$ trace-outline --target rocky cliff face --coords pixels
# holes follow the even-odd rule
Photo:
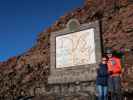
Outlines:
[[[50,34],[55,31],[65,28],[67,23],[69,19],[74,18],[78,19],[81,24],[86,23],[88,23],[96,20],[100,20],[101,28],[101,32],[103,39],[103,46],[106,47],[112,47],[115,49],[126,48],[133,49],[133,4],[131,0],[85,0],[85,4],[82,8],[78,8],[71,12],[66,14],[66,15],[60,17],[58,21],[57,21],[50,27],[43,32],[41,32],[38,36],[37,42],[36,42],[35,46],[28,51],[22,54],[15,57],[13,57],[4,62],[0,62],[0,97],[5,99],[1,99],[3,100],[11,100],[17,96],[22,95],[34,95],[45,94],[46,92],[47,82],[47,78],[49,74],[50,54]],[[126,52],[126,62],[127,66],[129,66],[128,72],[128,76],[130,76],[130,80],[133,79],[132,77],[133,71],[133,61],[132,63],[133,58],[133,54],[128,52]]]

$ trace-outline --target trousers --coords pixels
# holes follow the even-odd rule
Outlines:
[[[108,92],[107,86],[98,85],[97,88],[98,96],[98,100],[107,100],[107,96]]]
[[[109,91],[111,94],[111,100],[121,100],[122,96],[121,95],[121,80],[120,76],[111,76],[113,77],[109,77],[108,84]]]

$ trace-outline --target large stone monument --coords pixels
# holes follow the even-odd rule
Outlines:
[[[96,69],[101,59],[101,48],[100,39],[99,22],[97,21],[90,23],[80,25],[80,23],[75,19],[71,19],[67,24],[65,29],[55,32],[51,33],[51,37],[50,44],[51,42],[50,53],[50,75],[48,79],[48,83],[53,87],[52,91],[59,93],[68,93],[82,91],[89,91],[94,92],[95,90],[95,86],[96,73]]]

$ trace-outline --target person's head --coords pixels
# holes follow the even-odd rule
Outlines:
[[[112,49],[107,49],[106,52],[107,57],[110,58],[113,56],[112,53]]]
[[[108,57],[104,56],[102,58],[102,62],[101,60],[102,64],[106,64],[108,59],[106,58]]]
[[[110,58],[112,57],[112,53],[107,53],[107,57]]]

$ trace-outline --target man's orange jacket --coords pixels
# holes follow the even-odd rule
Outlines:
[[[122,70],[121,67],[121,62],[119,58],[113,57],[109,59],[107,65],[108,65],[108,69],[109,73],[111,72],[112,73],[111,76],[119,76],[120,75]]]

